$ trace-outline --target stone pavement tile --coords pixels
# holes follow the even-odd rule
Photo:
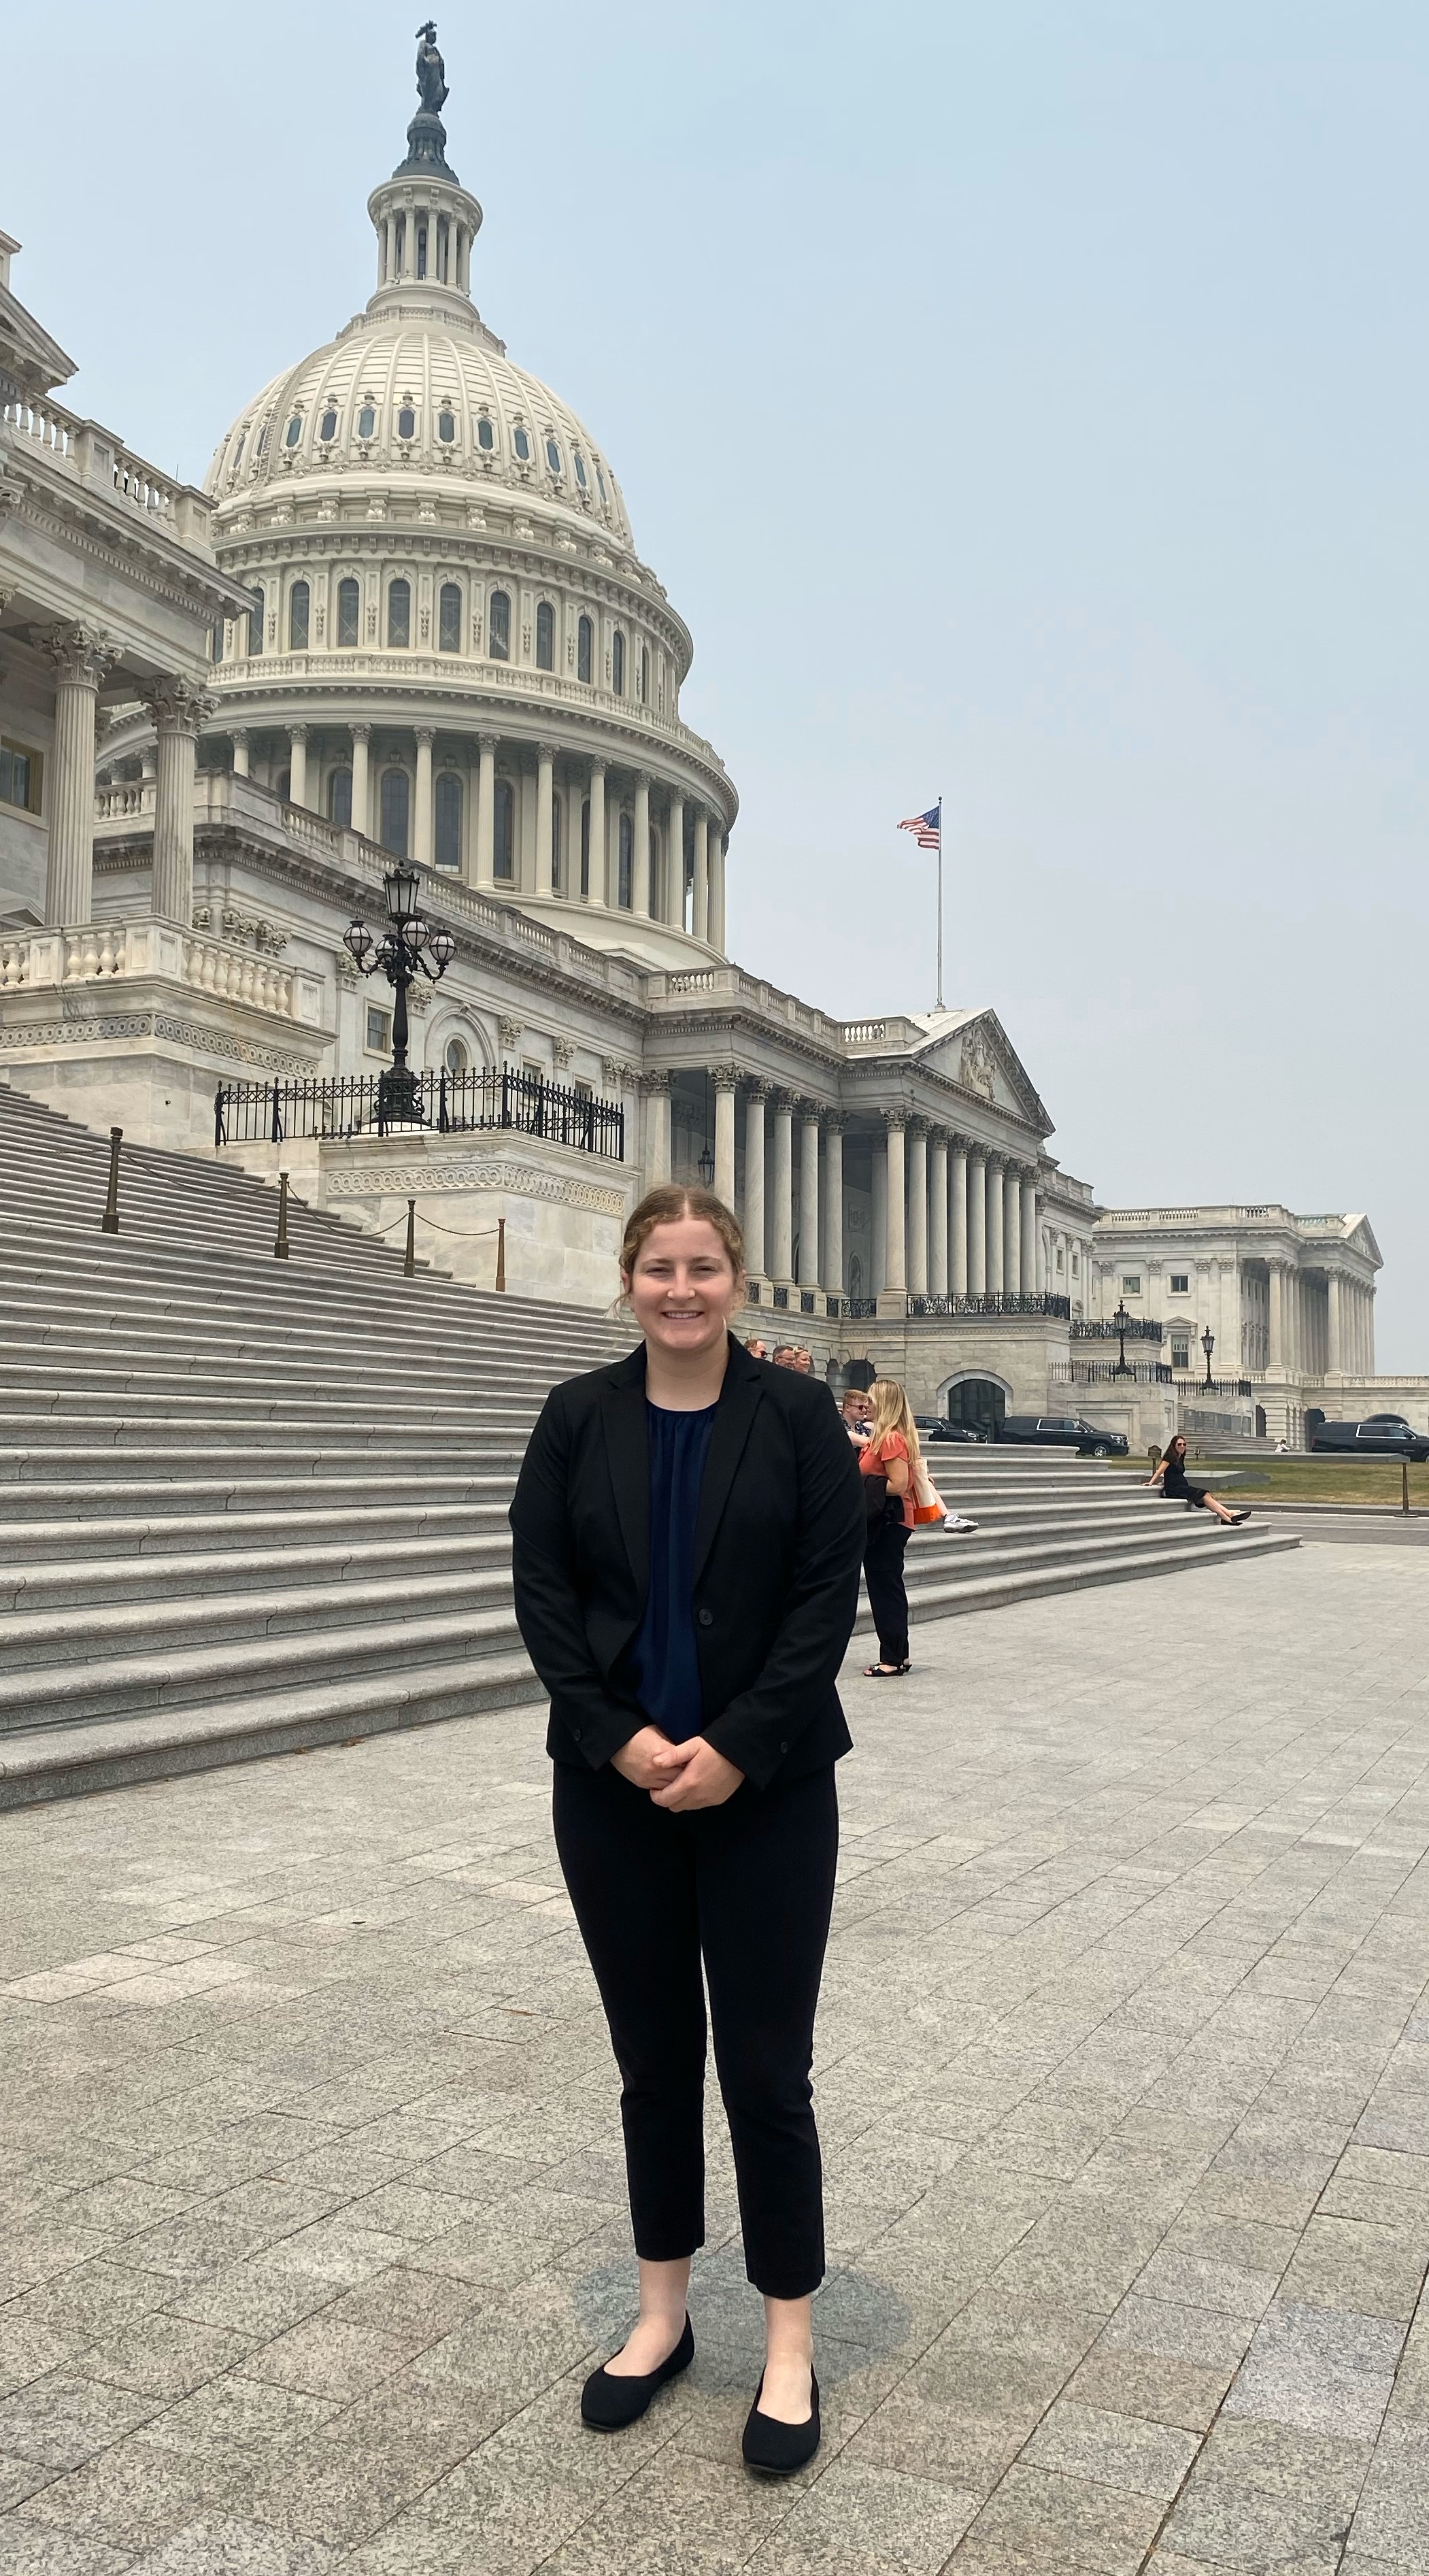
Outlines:
[[[623,2576],[737,2576],[763,2540],[788,2519],[797,2501],[797,2483],[754,2480],[737,2459],[722,2465],[691,2456],[660,2457],[577,2524],[543,2562],[553,2576],[609,2576],[617,2567]]]
[[[332,2324],[324,2313],[299,2324],[249,2355],[244,2365],[244,2376],[290,2388],[302,2393],[347,2403],[389,2377],[411,2357],[408,2343],[368,2326]]]
[[[1165,2532],[1166,2547],[1192,2559],[1210,2560],[1212,2565],[1257,2571],[1300,2559],[1336,2563],[1350,2526],[1350,2512],[1344,2505],[1321,2498],[1297,2499],[1272,2495],[1198,2467],[1172,2511]]]
[[[248,2460],[177,2453],[130,2437],[60,2477],[25,2502],[13,2519],[32,2522],[50,2532],[135,2552],[155,2548],[207,2510],[245,2514],[252,2488],[252,2468]]]
[[[73,2468],[112,2445],[158,2411],[159,2400],[82,2377],[57,2373],[35,2380],[0,2404],[0,2452],[61,2469]]]
[[[410,2249],[403,2238],[353,2223],[345,2211],[290,2233],[263,2247],[273,2276],[304,2275],[340,2286],[355,2287],[409,2258]]]
[[[221,2454],[290,2446],[340,2412],[338,2400],[319,2398],[272,2383],[252,2380],[237,2371],[214,2379],[147,2421],[140,2429],[140,2438],[168,2448]]]
[[[1100,2409],[1064,2396],[1046,2413],[1022,2455],[1025,2463],[1169,2503],[1178,2491],[1200,2447],[1200,2435]]]
[[[1116,2351],[1100,2347],[1090,2353],[1067,2385],[1067,2396],[1081,2404],[1195,2432],[1204,2432],[1214,2419],[1234,2373],[1230,2366],[1214,2369],[1138,2352]]]
[[[370,2327],[404,2343],[412,2354],[443,2337],[484,2302],[482,2290],[399,2263],[359,2287],[342,2293],[322,2314],[327,2325]]]
[[[116,2176],[67,2195],[63,2205],[68,2217],[115,2240],[135,2235],[169,2218],[181,2216],[194,2205],[194,2194],[126,2176]]]
[[[1262,2316],[1276,2294],[1280,2279],[1279,2271],[1250,2270],[1235,2264],[1209,2260],[1162,2249],[1153,2255],[1136,2279],[1136,2290],[1143,2298],[1223,2312],[1238,2319],[1253,2321]]]
[[[183,2528],[157,2550],[143,2555],[134,2565],[133,2576],[329,2576],[337,2562],[332,2552],[314,2543],[282,2537],[256,2522],[222,2516],[205,2516]]]
[[[886,2571],[886,2576],[936,2576],[979,2509],[977,2496],[931,2481],[836,2458],[804,2489],[786,2520],[748,2563],[754,2576],[846,2576],[867,2569]]]
[[[343,2282],[275,2265],[266,2252],[197,2282],[161,2285],[164,2312],[213,2327],[228,2329],[252,2341],[264,2341],[319,2312],[342,2296]]]
[[[290,2447],[269,2452],[253,2482],[252,2511],[261,2520],[280,2531],[310,2537],[332,2547],[356,2545],[393,2519],[475,2449],[494,2426],[490,2416],[470,2406],[426,2397],[390,2414],[354,2409]]]
[[[1287,2301],[1276,2305],[1261,2324],[1225,2405],[1227,2415],[1287,2425],[1306,2432],[1372,2438],[1379,2428],[1390,2395],[1404,2331],[1391,2320]]]
[[[12,2309],[0,2311],[0,2400],[34,2380],[64,2366],[87,2345],[89,2339],[82,2329],[59,2331],[42,2324],[21,2319]]]
[[[410,2365],[410,2383],[448,2395],[467,2389],[508,2391],[513,2408],[526,2404],[579,2362],[590,2368],[597,2358],[591,2330],[575,2310],[562,2282],[539,2277],[519,2292],[485,2301],[445,2335],[425,2347]]]
[[[12,2514],[0,2521],[0,2576],[122,2576],[133,2567],[133,2552],[50,2530]]]
[[[1366,2563],[1381,2558],[1396,2570],[1396,2576],[1424,2576],[1429,2569],[1429,2431],[1422,2426],[1388,2424],[1380,2435],[1354,2517],[1346,2560],[1347,2576],[1362,2576]]]
[[[972,2525],[951,2564],[960,2576],[1065,2576],[1065,2570],[1089,2571],[1089,2576],[1135,2576],[1162,2520],[1164,2507],[1156,2501],[1078,2479],[1020,2465],[1009,2470]]]
[[[347,2204],[349,2214],[358,2225],[399,2236],[411,2244],[422,2244],[441,2237],[456,2229],[478,2223],[486,2213],[477,2200],[426,2187],[424,2183],[397,2181]]]
[[[0,2514],[6,2513],[51,2480],[57,2474],[54,2467],[31,2460],[9,2457],[0,2452]]]
[[[87,2374],[114,2387],[146,2392],[165,2398],[181,2398],[239,2362],[252,2348],[253,2338],[153,2311],[92,2344],[83,2357]]]
[[[1305,2433],[1277,2424],[1223,2417],[1215,2426],[1201,2454],[1201,2473],[1260,2493],[1302,2501],[1321,2501],[1340,2506],[1347,2517],[1356,2504],[1374,2449],[1370,2440]]]
[[[980,2350],[935,2351],[907,2374],[851,2440],[848,2455],[871,2465],[893,2468],[987,2493],[1013,2461],[1066,2380],[1066,2364]]]
[[[1139,2288],[1124,2299],[1103,2330],[1102,2343],[1105,2348],[1135,2351],[1205,2367],[1237,2367],[1253,2337],[1253,2322],[1221,2310],[1141,2295]]]
[[[1405,2241],[1396,2231],[1338,2217],[1316,2217],[1311,2220],[1284,2277],[1283,2296],[1300,2303],[1388,2317],[1408,2325],[1424,2282],[1425,2262],[1417,2244]]]

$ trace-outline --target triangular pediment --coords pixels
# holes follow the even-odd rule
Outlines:
[[[1052,1132],[1052,1123],[1031,1080],[993,1009],[984,1008],[913,1015],[929,1035],[915,1050],[917,1062],[1046,1136]]]
[[[1382,1256],[1367,1216],[1363,1214],[1345,1216],[1345,1239],[1348,1246],[1378,1266],[1382,1266]]]

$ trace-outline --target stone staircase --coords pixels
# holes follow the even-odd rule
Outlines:
[[[598,1314],[471,1290],[423,1269],[406,1279],[399,1253],[335,1220],[292,1206],[289,1261],[273,1259],[276,1193],[234,1168],[145,1148],[124,1150],[118,1235],[100,1232],[109,1151],[104,1140],[0,1084],[0,1808],[451,1717],[498,1711],[540,1698],[512,1617],[506,1508],[529,1427],[549,1386],[628,1348],[628,1333]],[[973,1539],[919,1534],[908,1559],[914,1615],[922,1619],[1293,1543],[1267,1534],[1222,1535],[1135,1490],[1115,1469],[972,1450],[939,1453],[934,1472],[981,1527]]]

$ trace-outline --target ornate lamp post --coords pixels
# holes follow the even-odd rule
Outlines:
[[[714,1158],[707,1142],[698,1157],[696,1167],[702,1184],[707,1190],[713,1183],[715,1169]]]
[[[1211,1372],[1211,1360],[1215,1342],[1215,1337],[1208,1325],[1201,1337],[1201,1346],[1205,1355],[1206,1369],[1203,1391],[1213,1391],[1213,1384]]]
[[[1119,1376],[1133,1373],[1125,1358],[1125,1333],[1132,1319],[1124,1306],[1124,1299],[1120,1299],[1112,1320],[1118,1332],[1119,1356],[1114,1368],[1114,1374]]]
[[[420,1082],[406,1064],[409,1033],[407,993],[419,972],[433,982],[440,980],[455,952],[455,942],[448,930],[432,928],[418,909],[419,880],[416,869],[403,865],[388,872],[383,881],[389,923],[378,942],[360,919],[354,919],[342,940],[362,975],[383,971],[395,994],[392,1066],[381,1076],[378,1087],[378,1124],[423,1124]]]

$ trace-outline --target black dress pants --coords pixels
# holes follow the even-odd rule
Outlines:
[[[864,1563],[868,1594],[879,1642],[879,1661],[888,1666],[907,1662],[909,1652],[907,1596],[904,1581],[904,1557],[910,1532],[901,1521],[880,1521],[866,1540]]]
[[[839,1822],[833,1765],[759,1791],[746,1781],[723,1806],[678,1815],[657,1807],[608,1763],[597,1771],[556,1764],[553,1826],[562,1869],[603,2002],[622,2079],[622,2112],[635,2248],[645,2260],[674,2260],[693,2254],[705,2235],[703,2117],[706,2034],[703,1957],[718,2074],[731,2134],[748,2277],[761,2292],[784,2299],[814,2292],[824,2273],[822,2171],[810,2086],[814,2021],[833,1896]]]

